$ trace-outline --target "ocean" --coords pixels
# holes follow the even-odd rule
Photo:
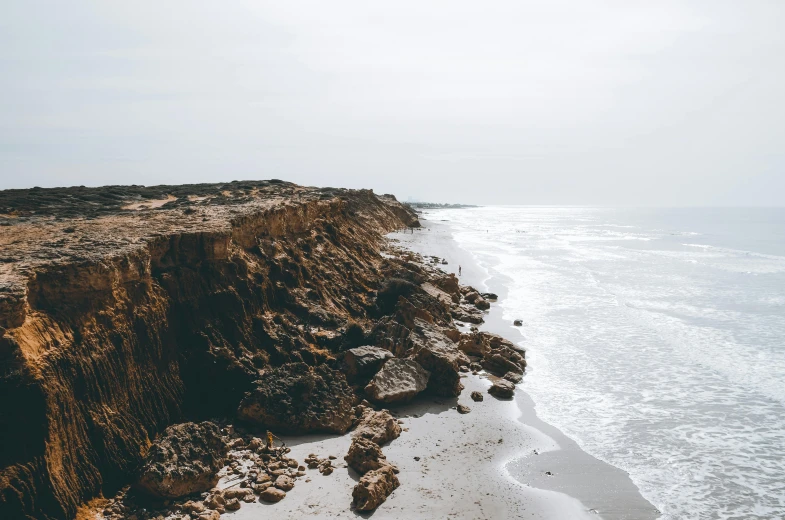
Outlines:
[[[785,518],[785,209],[623,209],[576,207],[491,207],[425,211],[424,218],[447,223],[458,245],[471,253],[490,278],[505,280],[509,296],[499,303],[505,320],[521,319],[529,367],[522,387],[533,397],[538,415],[574,439],[587,453],[627,471],[642,493],[668,519],[720,519]]]

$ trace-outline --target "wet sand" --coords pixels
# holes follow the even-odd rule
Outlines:
[[[581,501],[589,510],[608,520],[656,519],[660,513],[640,493],[625,471],[595,458],[581,449],[578,444],[553,426],[542,421],[537,417],[534,402],[525,392],[526,376],[518,386],[516,401],[520,410],[520,421],[552,439],[556,448],[546,452],[540,450],[538,455],[522,452],[505,466],[511,477],[528,486],[562,492]],[[449,225],[433,219],[422,221],[424,228],[413,233],[396,233],[390,236],[402,246],[423,255],[434,255],[447,260],[449,264],[439,266],[446,272],[458,273],[458,266],[462,267],[461,283],[471,285],[479,290],[497,293],[500,303],[506,296],[506,278],[496,273],[483,270],[471,253],[461,248],[452,237]],[[520,329],[503,318],[497,302],[493,302],[480,330],[496,333],[524,347],[526,343]],[[525,320],[525,315],[517,318]],[[526,370],[536,370],[535,366]]]

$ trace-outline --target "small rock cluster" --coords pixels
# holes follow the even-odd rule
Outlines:
[[[326,476],[331,474],[335,468],[332,465],[332,461],[336,459],[336,457],[332,455],[326,458],[321,458],[315,454],[309,454],[305,461],[309,469],[317,469],[321,474]]]
[[[185,423],[170,427],[151,449],[144,467],[158,470],[145,469],[137,483],[121,492],[104,507],[104,517],[113,520],[217,520],[222,513],[239,510],[243,503],[252,503],[258,500],[271,503],[281,501],[294,487],[297,479],[306,476],[306,468],[288,456],[291,450],[285,446],[269,447],[266,441],[228,426],[220,430],[221,437],[216,436],[220,429],[214,423],[204,422],[199,424]],[[197,449],[216,443],[216,437],[221,442],[216,449],[221,458],[221,465],[210,466],[209,470],[197,475],[193,470],[195,466],[204,469],[208,465],[196,463],[210,458],[203,454],[198,460],[182,454],[197,453]],[[333,470],[332,461],[337,457],[320,458],[312,453],[305,461],[309,468],[317,468],[322,475],[330,475]],[[150,485],[151,473],[157,477],[156,482],[166,482],[165,495]],[[214,486],[224,477],[220,488]],[[169,472],[160,471],[163,465]],[[200,483],[195,488],[193,482]]]

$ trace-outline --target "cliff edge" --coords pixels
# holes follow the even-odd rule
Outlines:
[[[359,345],[366,337],[364,330],[380,313],[376,295],[390,267],[380,253],[382,235],[395,229],[419,226],[415,214],[390,196],[377,196],[372,191],[310,188],[274,180],[179,186],[34,189],[0,191],[0,445],[0,515],[4,518],[73,518],[79,505],[97,495],[110,496],[132,479],[155,437],[168,426],[183,420],[232,415],[265,367],[300,361],[310,366],[335,362],[335,353]]]

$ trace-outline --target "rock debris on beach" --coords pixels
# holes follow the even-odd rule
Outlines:
[[[475,328],[462,333],[455,320],[479,326],[497,295],[461,285],[456,277],[441,270],[448,260],[428,263],[421,256],[388,247],[381,235],[396,229],[420,226],[415,213],[392,198],[367,191],[305,188],[274,180],[211,185],[40,190],[0,194],[4,227],[0,301],[3,352],[28,353],[11,357],[21,377],[19,403],[3,403],[10,421],[44,425],[38,444],[62,446],[62,450],[41,451],[47,460],[25,460],[4,469],[15,477],[0,482],[2,499],[29,493],[42,499],[0,504],[13,517],[73,517],[82,500],[101,488],[102,478],[126,478],[128,486],[104,503],[104,517],[146,520],[174,515],[212,520],[260,500],[272,504],[298,492],[298,483],[313,469],[325,477],[347,466],[333,455],[310,454],[300,465],[276,436],[354,431],[345,462],[362,476],[352,492],[352,506],[360,512],[378,508],[399,485],[396,466],[383,454],[405,431],[392,413],[375,407],[441,397],[434,405],[469,413],[469,406],[446,401],[461,396],[466,376],[484,370],[501,377],[488,392],[499,397],[510,397],[526,366],[525,351],[505,339]],[[62,404],[67,421],[35,405],[37,395]],[[45,480],[40,472],[46,466],[61,468],[70,478]],[[188,422],[188,417],[215,417],[214,421]],[[470,398],[483,401],[476,390]]]

